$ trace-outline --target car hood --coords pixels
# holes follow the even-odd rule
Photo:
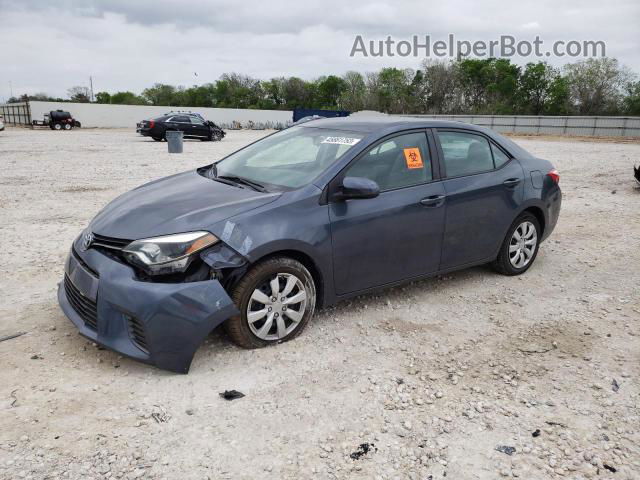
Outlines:
[[[157,180],[141,186],[122,195],[111,202],[91,221],[90,228],[93,233],[110,237],[132,240],[189,231],[206,230],[215,223],[274,201],[282,194],[278,193],[264,193],[221,183],[204,177],[194,170]]]

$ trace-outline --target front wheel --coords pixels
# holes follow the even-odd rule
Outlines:
[[[240,315],[231,318],[225,322],[225,330],[234,342],[244,348],[257,348],[290,340],[300,334],[313,315],[316,302],[316,288],[312,277],[307,268],[298,261],[285,257],[276,257],[260,263],[253,267],[240,281],[234,289],[232,296],[234,302],[238,307]]]
[[[53,125],[53,129],[56,130],[62,130],[62,125],[60,123],[56,123]]]
[[[539,222],[535,216],[529,213],[524,213],[517,218],[511,226],[504,240],[497,258],[492,265],[496,271],[505,275],[517,275],[523,273],[531,267],[538,253],[541,230]]]

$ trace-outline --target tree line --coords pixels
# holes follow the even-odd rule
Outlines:
[[[383,68],[376,72],[361,73],[350,71],[341,76],[329,75],[308,81],[297,77],[280,77],[264,80],[237,73],[224,74],[214,82],[186,87],[157,83],[138,94],[130,91],[96,93],[94,102],[104,104],[153,105],[184,107],[205,107],[291,110],[297,108],[335,109],[352,111],[369,110],[405,114],[603,115],[640,115],[640,82],[637,75],[611,58],[590,59],[556,68],[545,62],[529,63],[521,67],[506,59],[488,58],[451,61],[424,61],[419,69]],[[69,88],[67,101],[89,102],[91,95],[86,87]],[[40,94],[27,97],[33,100],[62,100]]]

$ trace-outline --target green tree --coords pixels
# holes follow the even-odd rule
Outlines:
[[[75,86],[67,90],[69,98],[71,102],[84,103],[90,103],[90,90],[86,87],[79,86]]]
[[[283,108],[286,102],[285,95],[285,89],[286,79],[282,76],[277,78],[272,78],[271,80],[262,82],[261,88],[264,93],[263,108],[274,108],[276,109]]]
[[[292,110],[296,108],[309,108],[313,106],[315,89],[313,85],[297,77],[290,77],[284,82],[283,89],[286,108]]]
[[[628,115],[640,116],[640,81],[628,83],[626,87],[626,92],[623,103],[624,105],[624,113]]]
[[[506,114],[513,113],[517,102],[518,79],[520,71],[519,67],[513,64],[507,59],[500,59],[491,58],[487,59],[465,59],[458,64],[461,86],[461,92],[465,103],[464,107],[467,113],[496,114]]]
[[[460,68],[458,62],[432,61],[428,60],[423,63],[422,67],[424,72],[423,102],[426,113],[439,114],[450,114],[459,113],[461,104],[463,100],[460,82]]]
[[[347,86],[346,82],[342,78],[332,75],[325,77],[321,77],[316,83],[316,95],[315,102],[317,106],[321,108],[332,109],[340,108],[340,100],[343,92],[346,90]]]
[[[624,86],[629,82],[631,75],[629,71],[621,67],[616,59],[605,58],[591,59],[564,66],[570,94],[570,100],[577,113],[583,115],[591,115],[614,114],[619,112],[621,106]]]
[[[147,103],[144,98],[138,96],[132,92],[128,91],[121,92],[117,92],[111,95],[109,103],[113,104],[134,105],[143,105]]]
[[[353,71],[349,71],[343,76],[344,86],[340,103],[344,109],[351,111],[358,111],[365,108],[365,98],[367,94],[367,87],[363,76],[361,73]]]
[[[111,103],[111,95],[107,92],[98,92],[96,95],[96,103],[103,104],[107,104]]]
[[[214,107],[216,103],[216,86],[212,83],[207,83],[199,86],[195,85],[192,87],[180,90],[180,89],[176,92],[177,102],[178,100],[177,106],[206,107]]]
[[[152,86],[142,91],[142,97],[148,102],[153,105],[165,106],[176,105],[176,96],[177,88],[171,85],[157,83]]]
[[[409,113],[409,87],[415,73],[410,69],[402,70],[395,68],[383,68],[380,72],[377,81],[377,94],[379,107],[383,112],[392,113]]]
[[[216,99],[216,106],[220,107],[237,108],[256,108],[264,96],[261,87],[260,81],[249,76],[235,73],[223,74],[216,83],[215,95]]]
[[[558,75],[552,81],[549,87],[548,96],[542,113],[546,115],[567,115],[571,113],[570,97],[569,92],[569,86],[566,78],[562,76]]]
[[[543,112],[550,93],[551,86],[554,79],[558,76],[558,72],[545,62],[540,62],[536,63],[528,63],[519,79],[519,97],[520,111],[525,114],[539,115]]]

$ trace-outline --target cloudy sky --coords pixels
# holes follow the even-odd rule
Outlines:
[[[88,86],[90,76],[94,78],[94,92],[128,90],[138,92],[156,82],[190,86],[216,80],[223,72],[239,72],[262,78],[295,75],[308,79],[331,73],[341,74],[348,70],[371,71],[385,66],[418,67],[423,57],[349,57],[357,34],[366,40],[383,39],[388,35],[399,41],[429,34],[434,42],[452,33],[460,40],[493,40],[504,34],[514,35],[518,40],[532,40],[537,34],[547,45],[557,40],[601,40],[606,42],[606,56],[615,57],[635,71],[640,73],[640,3],[636,0],[607,1],[598,0],[538,1],[491,0],[482,2],[473,0],[428,2],[424,0],[372,0],[364,1],[326,0],[322,1],[244,0],[238,2],[210,0],[107,0],[103,1],[79,0],[0,0],[0,102],[10,96],[10,83],[14,94],[45,92],[52,95],[65,96],[68,88],[75,85]],[[545,58],[556,66],[565,63],[567,58]],[[518,63],[538,60],[515,58]]]

